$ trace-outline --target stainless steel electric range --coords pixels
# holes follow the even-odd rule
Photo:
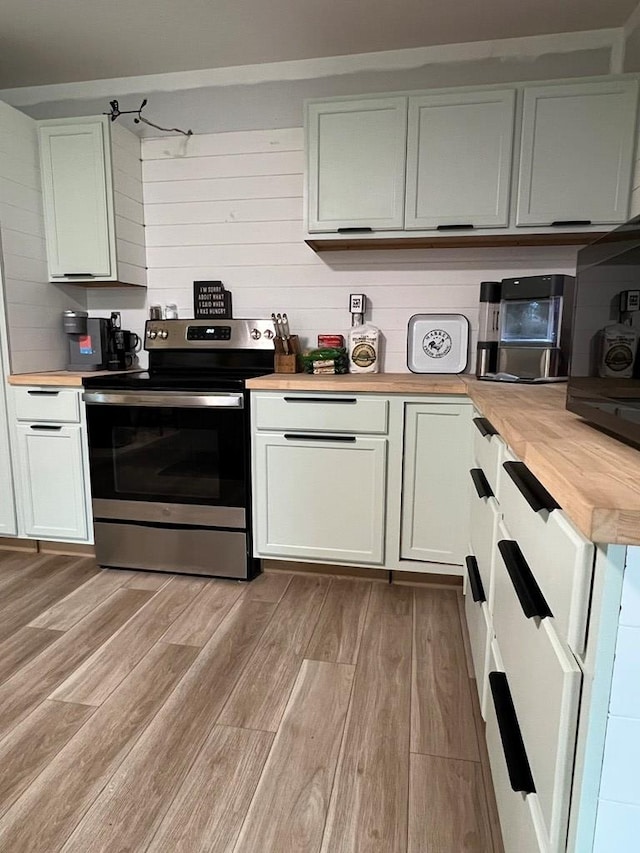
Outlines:
[[[246,379],[274,371],[273,323],[269,320],[155,320],[146,322],[144,345],[149,352],[149,372],[85,378],[83,398],[87,408],[90,471],[97,562],[103,566],[249,579],[259,571],[259,562],[252,556],[251,530],[250,427]]]

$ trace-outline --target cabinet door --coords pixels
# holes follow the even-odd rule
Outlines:
[[[401,532],[401,558],[462,565],[469,539],[469,494],[468,481],[471,455],[470,406],[410,403],[405,406],[404,457]]]
[[[87,539],[87,517],[85,499],[85,487],[80,426],[54,426],[41,424],[17,425],[18,443],[21,470],[25,531],[30,536],[54,539]]]
[[[409,98],[405,227],[409,229],[436,229],[444,231],[462,226],[479,227],[507,227],[509,217],[509,195],[514,127],[515,90],[497,90],[485,92],[440,94]]]
[[[407,99],[402,97],[310,104],[307,112],[308,180],[308,228],[309,232],[336,231],[342,228],[361,228],[375,230],[401,229],[403,225],[406,148],[406,119]]]
[[[636,114],[638,85],[635,80],[536,87],[525,89],[516,225],[524,226],[547,226],[557,223],[585,222],[605,224],[623,222],[627,218],[635,140]]]
[[[257,556],[291,557],[303,560],[381,565],[384,559],[385,502],[387,440],[383,438],[364,438],[352,436],[337,436],[333,439],[316,435],[257,434],[254,443],[254,518]]]
[[[96,121],[79,124],[44,125],[39,128],[45,223],[49,272],[51,278],[109,276],[113,274],[110,227],[112,220],[112,200],[106,165],[108,150],[103,122]]]

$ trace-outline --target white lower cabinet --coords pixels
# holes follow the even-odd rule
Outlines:
[[[5,417],[0,417],[0,536],[11,536],[17,533],[14,495],[9,443]],[[0,416],[5,414],[5,404],[3,388],[0,388]]]
[[[22,480],[23,512],[25,533],[29,536],[53,539],[69,539],[86,540],[88,534],[82,442],[80,425],[19,424],[17,428],[19,467]]]
[[[34,387],[11,387],[14,413],[16,420],[12,436],[15,440],[15,486],[18,511],[18,536],[58,541],[92,542],[92,519],[89,481],[86,424],[80,390],[74,388]]]
[[[385,496],[387,438],[337,435],[291,433],[287,434],[258,434],[255,439],[254,458],[258,473],[254,485],[254,514],[257,550],[261,556],[291,557],[303,560],[344,563],[369,563],[377,566],[384,562]]]
[[[470,407],[463,404],[409,403],[405,406],[404,423],[404,449],[400,554],[402,559],[461,565],[466,554],[468,539],[468,474],[471,456]]]
[[[444,397],[432,402],[420,402],[420,398],[360,393],[254,391],[251,396],[252,417],[253,523],[255,556],[315,562],[380,567],[391,570],[461,574],[469,540],[467,485],[471,463],[471,404]]]

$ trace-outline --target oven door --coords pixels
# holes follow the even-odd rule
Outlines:
[[[248,488],[248,434],[242,393],[210,393],[197,395],[177,392],[108,392],[86,391],[83,398],[87,407],[91,488],[95,518],[183,525],[245,529]]]

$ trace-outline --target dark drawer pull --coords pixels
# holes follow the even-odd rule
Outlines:
[[[96,274],[88,273],[67,273],[69,272],[61,274],[65,277],[72,278],[93,278]]]
[[[493,497],[494,494],[490,486],[482,469],[477,468],[469,470],[476,491],[479,498],[484,498]]]
[[[340,227],[337,229],[337,233],[346,234],[369,233],[373,232],[373,227]]]
[[[477,417],[473,418],[473,422],[476,427],[480,433],[484,437],[489,436],[498,435],[497,431],[490,422],[490,421],[483,417]]]
[[[30,429],[34,430],[49,431],[58,431],[62,430],[62,426],[58,425],[51,425],[44,424],[40,425],[30,425]]]
[[[467,556],[465,559],[467,570],[473,601],[477,603],[485,602],[486,598],[476,558],[473,556]]]
[[[314,403],[337,404],[357,404],[357,398],[353,397],[345,397],[341,398],[337,397],[333,398],[315,397],[307,396],[309,397],[292,397],[284,396],[284,401],[288,403]]]
[[[503,467],[534,512],[544,509],[550,512],[561,507],[531,472],[523,462],[503,462]]]
[[[501,672],[489,672],[489,681],[507,769],[512,790],[528,794],[536,791],[519,724],[505,673]]]
[[[542,619],[553,615],[536,581],[534,576],[517,543],[512,540],[500,540],[497,544],[524,614],[527,618],[538,617]]]
[[[438,225],[437,228],[438,231],[446,231],[461,230],[472,229],[474,228],[473,224],[467,223],[461,223],[459,224],[446,224]]]
[[[316,435],[296,433],[291,434],[284,434],[284,439],[289,440],[316,441],[326,441],[348,443],[352,443],[356,442],[356,436],[346,436],[326,435],[320,434]]]
[[[592,224],[592,220],[586,219],[584,220],[556,220],[550,223],[552,227],[565,226],[589,226]]]
[[[34,390],[28,390],[28,394],[31,396],[56,396],[60,393],[59,390],[53,390],[38,389]]]

